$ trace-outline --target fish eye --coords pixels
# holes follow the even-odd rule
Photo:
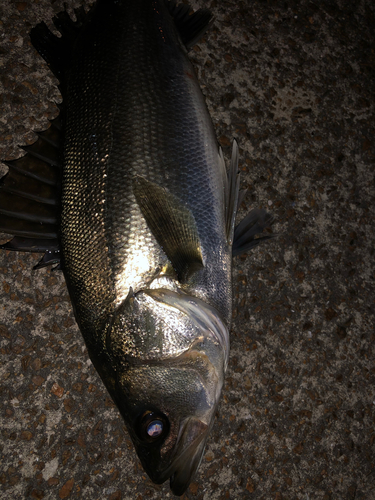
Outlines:
[[[156,442],[166,437],[169,431],[169,421],[165,414],[161,412],[155,411],[146,411],[139,418],[137,426],[138,434],[141,440],[151,443]]]
[[[148,436],[153,438],[155,437],[159,437],[163,432],[163,422],[160,420],[154,420],[147,426],[146,431]]]

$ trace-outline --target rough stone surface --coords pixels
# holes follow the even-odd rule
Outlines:
[[[231,356],[223,397],[199,472],[185,495],[185,499],[375,500],[374,277],[374,178],[375,14],[372,0],[275,1],[195,0],[193,6],[210,6],[217,18],[210,32],[191,54],[224,151],[229,158],[232,138],[236,136],[240,147],[242,183],[248,190],[240,215],[252,207],[268,207],[278,220],[273,229],[280,237],[234,262],[234,318],[231,339]],[[168,485],[154,486],[143,472],[120,418],[90,362],[74,318],[63,276],[49,270],[31,271],[39,256],[0,252],[1,287],[0,346],[1,354],[0,499],[172,499]],[[63,9],[63,0],[32,0],[25,2],[2,0],[0,10],[0,158],[12,159],[22,154],[18,147],[35,141],[33,130],[43,130],[58,111],[54,102],[61,101],[56,80],[31,46],[27,35],[31,27],[43,20],[50,26],[52,15]],[[82,4],[77,0],[67,0],[69,10]]]

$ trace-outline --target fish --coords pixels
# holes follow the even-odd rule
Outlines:
[[[87,13],[81,8],[75,11],[76,20],[72,20],[65,10],[53,18],[53,23],[62,36],[54,35],[43,22],[29,32],[32,43],[57,78],[62,96],[59,115],[31,146],[25,147],[26,155],[16,160],[5,162],[10,169],[0,184],[0,230],[14,236],[1,249],[44,254],[35,270],[50,266],[63,271],[76,318],[91,360],[124,420],[143,468],[154,483],[161,484],[169,479],[172,493],[182,496],[199,467],[220,399],[229,357],[229,336],[232,314],[232,259],[273,236],[260,234],[273,220],[264,209],[254,209],[236,226],[236,213],[244,193],[239,189],[238,146],[234,140],[230,164],[227,168],[188,52],[213,23],[212,13],[205,8],[192,12],[189,6],[166,0],[99,0]]]

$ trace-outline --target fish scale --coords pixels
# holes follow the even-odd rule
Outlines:
[[[117,56],[111,51],[98,50],[94,53],[87,49],[93,42],[82,33],[76,43],[75,52],[76,58],[71,61],[71,66],[67,73],[66,118],[64,156],[65,160],[62,193],[61,237],[66,270],[65,274],[75,307],[78,321],[88,343],[95,343],[97,338],[90,338],[100,327],[102,317],[113,309],[114,289],[106,236],[105,219],[105,184],[108,166],[106,159],[109,155],[112,139],[110,126],[110,117],[113,106],[111,96],[114,92],[111,68],[116,62]],[[109,43],[114,46],[118,43],[114,34],[106,33]],[[103,69],[98,66],[99,59],[107,61]],[[101,89],[108,89],[104,95]],[[86,67],[86,71],[81,71],[82,67]]]

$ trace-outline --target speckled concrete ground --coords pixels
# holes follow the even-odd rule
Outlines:
[[[269,207],[278,220],[273,229],[280,237],[234,262],[234,317],[229,370],[222,401],[199,473],[183,498],[192,499],[375,500],[374,443],[375,439],[374,288],[374,176],[375,18],[372,0],[279,1],[195,0],[193,6],[210,6],[217,17],[212,30],[191,53],[225,154],[229,157],[231,138],[236,137],[240,145],[242,182],[249,192],[240,212],[255,206]],[[72,309],[62,275],[46,270],[31,272],[38,256],[1,252],[0,257],[1,285],[0,347],[1,351],[1,436],[0,499],[172,499],[168,486],[154,486],[143,472],[119,416],[90,363],[72,313]],[[0,157],[9,159],[21,155],[17,145],[35,141],[33,130],[42,130],[58,111],[53,101],[60,101],[55,79],[30,45],[27,34],[32,26],[63,9],[63,1],[35,0],[24,2],[2,0],[0,10]],[[69,7],[81,5],[78,0],[68,0]]]

